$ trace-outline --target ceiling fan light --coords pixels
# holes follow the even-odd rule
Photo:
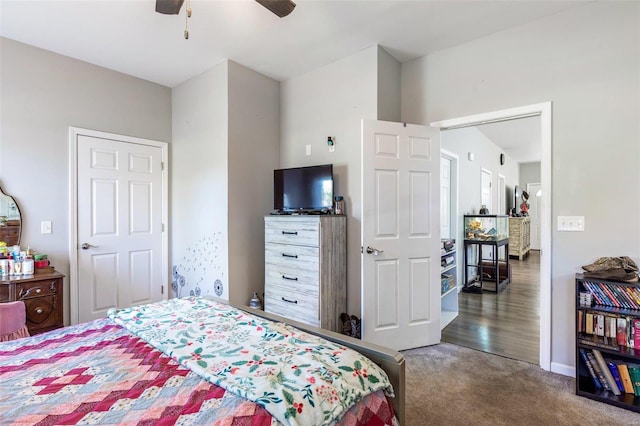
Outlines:
[[[166,14],[178,14],[185,0],[156,0],[155,11],[159,13]]]
[[[284,17],[291,13],[294,9],[296,5],[292,0],[255,0],[275,14],[279,17]]]

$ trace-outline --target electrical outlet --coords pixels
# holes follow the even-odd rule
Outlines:
[[[585,225],[585,216],[558,216],[557,231],[578,232],[583,232]]]
[[[311,145],[309,144],[307,144],[305,148],[305,150],[306,156],[310,156],[311,154]]]
[[[52,222],[50,221],[41,221],[41,234],[51,234],[52,232]]]

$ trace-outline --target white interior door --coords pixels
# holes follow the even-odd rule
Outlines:
[[[529,208],[528,212],[530,217],[530,248],[534,250],[540,250],[541,244],[541,230],[542,194],[542,187],[540,183],[527,184],[527,191],[529,195],[528,204],[529,202]]]
[[[79,134],[76,137],[77,161],[76,181],[77,185],[77,284],[72,299],[77,301],[78,322],[83,322],[105,316],[108,309],[114,307],[120,308],[157,301],[167,298],[164,294],[163,259],[166,255],[163,246],[163,194],[162,147],[116,139],[114,134],[110,138]]]
[[[399,350],[440,343],[440,234],[439,216],[440,200],[440,143],[438,130],[422,126],[367,120],[362,121],[362,330],[364,340]]]

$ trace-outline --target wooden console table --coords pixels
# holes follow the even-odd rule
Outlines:
[[[26,306],[27,327],[31,335],[37,334],[63,327],[63,275],[55,271],[54,272],[21,276],[11,276],[10,280],[4,275],[0,281],[0,303],[22,300]]]

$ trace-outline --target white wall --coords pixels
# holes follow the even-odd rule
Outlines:
[[[541,162],[532,162],[530,163],[520,163],[520,176],[519,183],[520,187],[526,190],[528,183],[541,183]]]
[[[272,174],[279,162],[279,83],[232,61],[225,61],[213,68],[173,88],[172,197],[171,215],[172,219],[172,256],[174,291],[172,296],[195,294],[214,295],[214,286],[217,280],[223,285],[222,298],[234,303],[248,303],[254,290],[262,294],[264,285],[264,238],[263,217],[272,207]]]
[[[171,136],[171,93],[169,88],[4,38],[0,38],[0,183],[5,191],[14,196],[20,207],[23,220],[22,245],[48,254],[53,266],[64,275],[69,276],[68,240],[69,236],[69,126],[169,142]],[[68,278],[64,280],[64,320],[69,325],[69,293]],[[40,234],[40,222],[44,220],[52,220],[52,234]]]
[[[402,120],[409,122],[424,123],[548,101],[553,101],[552,190],[552,224],[558,215],[585,215],[586,230],[581,233],[552,232],[552,355],[552,370],[568,372],[574,367],[574,273],[600,256],[628,255],[638,261],[640,253],[640,130],[638,123],[640,112],[640,38],[638,32],[639,2],[592,2],[525,25],[502,32],[404,64],[402,68]]]
[[[273,170],[278,168],[280,155],[280,83],[234,62],[229,60],[229,99],[228,103],[229,121],[228,175],[229,261],[229,302],[239,304],[248,304],[254,290],[262,297],[264,290],[264,215],[273,210]]]
[[[280,167],[291,167],[334,163],[335,194],[345,196],[347,218],[347,255],[348,283],[347,296],[349,313],[360,316],[360,299],[361,171],[361,119],[376,119],[378,110],[377,101],[378,75],[378,45],[303,75],[281,82],[281,140]],[[327,136],[335,136],[335,152],[330,153],[326,144]],[[313,151],[310,156],[305,156],[305,147],[308,143]]]
[[[227,62],[222,63],[172,89],[172,107],[173,129],[171,152],[170,186],[171,190],[171,237],[172,297],[194,294],[214,295],[214,284],[217,279],[223,284],[224,291],[221,297],[228,300],[228,220],[227,213],[228,195],[227,138],[228,132],[227,83],[228,77]]]
[[[385,121],[400,122],[401,108],[401,64],[383,48],[378,45],[378,63],[377,67],[378,77],[377,100],[378,106],[377,119]]]

